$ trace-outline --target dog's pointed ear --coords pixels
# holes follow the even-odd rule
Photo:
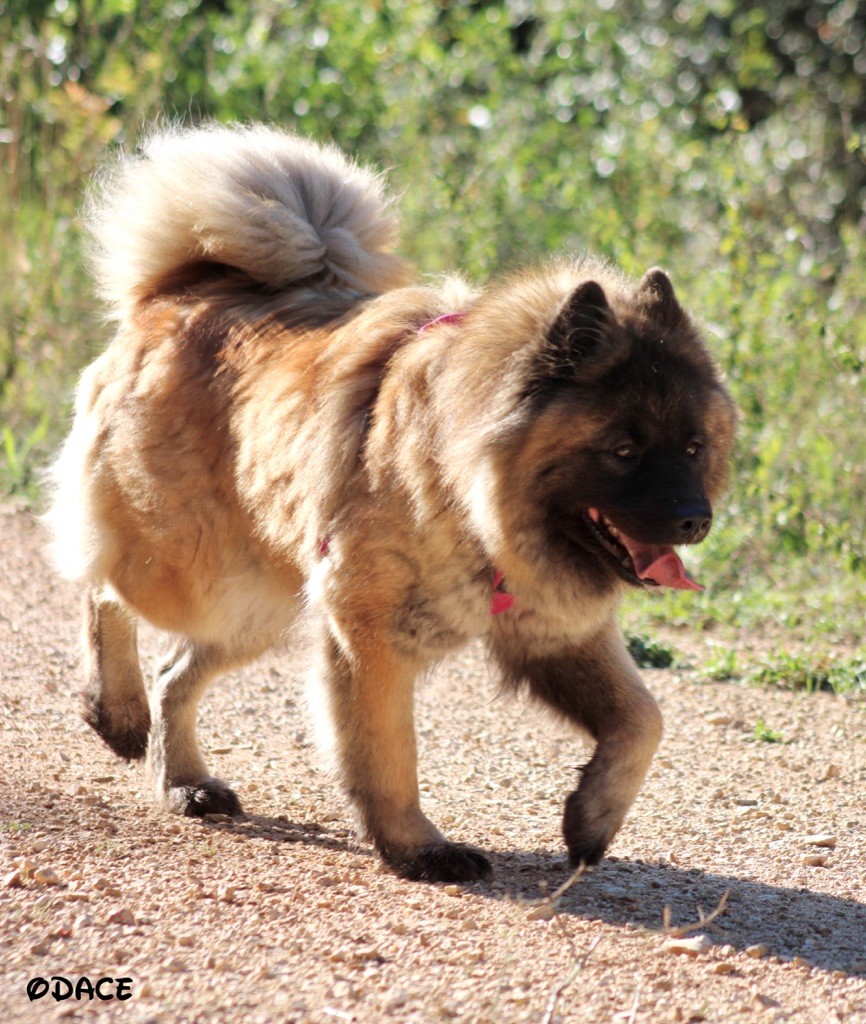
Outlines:
[[[578,285],[564,302],[548,331],[540,348],[535,351],[524,394],[539,399],[555,394],[564,385],[576,380],[604,347],[607,327],[613,316],[612,311],[602,287],[593,279]]]
[[[683,311],[676,297],[670,278],[661,268],[656,267],[647,271],[640,281],[638,287],[638,293],[645,309],[649,311],[653,318],[665,326],[674,327],[680,322],[683,316]]]
[[[611,310],[606,296],[601,286],[595,280],[589,280],[578,286],[567,299],[547,334],[547,345],[569,357],[578,357],[582,354],[586,354],[594,348],[600,337],[600,329],[607,323]]]

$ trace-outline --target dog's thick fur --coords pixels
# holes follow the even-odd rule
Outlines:
[[[85,718],[120,756],[145,756],[158,800],[179,813],[240,812],[238,797],[208,772],[195,738],[196,703],[213,676],[254,658],[283,639],[303,604],[321,612],[316,664],[333,724],[342,780],[383,860],[410,878],[471,879],[490,870],[480,852],[447,842],[419,808],[412,687],[426,665],[474,637],[483,637],[508,682],[522,686],[595,737],[596,750],[566,805],[563,834],[574,862],[600,859],[639,789],[661,733],[661,715],[624,648],[614,614],[623,587],[653,580],[637,569],[674,543],[702,540],[724,484],[734,425],[734,409],[695,325],[678,304],[666,274],[654,269],[636,285],[601,260],[572,259],[513,277],[484,295],[455,278],[436,288],[411,285],[409,272],[393,252],[398,224],[380,180],[332,150],[272,129],[211,127],[163,132],[107,174],[90,205],[98,281],[119,323],[117,338],[82,375],[72,431],[56,463],[51,521],[60,568],[87,586]],[[135,645],[139,617],[177,636],[176,646],[147,693]],[[616,527],[639,554],[631,561]]]

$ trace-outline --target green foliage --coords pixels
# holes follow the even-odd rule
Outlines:
[[[836,693],[847,693],[866,690],[866,661],[861,657],[850,659],[836,659],[830,656],[815,657],[785,652],[778,652],[761,660],[749,673],[750,681],[759,684],[815,692],[821,690]]]
[[[804,691],[811,693],[822,691],[843,695],[866,692],[866,658],[859,656],[843,658],[831,654],[794,653],[784,650],[764,654],[753,660],[743,660],[733,648],[720,647],[715,656],[701,666],[697,678],[703,682],[746,682],[752,685]]]
[[[701,679],[713,682],[726,682],[740,679],[740,672],[738,666],[738,657],[735,648],[719,648],[716,655],[706,662],[702,667],[700,674]]]
[[[755,725],[753,733],[753,737],[755,741],[771,743],[782,743],[784,740],[782,733],[771,729],[759,718]]]
[[[0,823],[0,833],[15,834],[25,832],[31,828],[30,822],[11,820],[9,821]]]
[[[669,668],[674,664],[675,658],[674,652],[670,647],[659,641],[653,640],[642,634],[635,634],[627,637],[627,649],[638,667],[647,668]]]
[[[85,180],[117,145],[133,145],[141,130],[160,117],[272,120],[337,144],[382,167],[404,197],[404,249],[426,274],[461,268],[477,279],[560,250],[591,250],[613,258],[632,274],[663,262],[687,305],[702,315],[744,416],[729,500],[708,542],[689,554],[707,585],[704,595],[673,593],[632,600],[629,614],[643,623],[759,625],[769,620],[796,634],[856,639],[866,610],[866,472],[862,436],[866,399],[866,247],[860,223],[866,191],[866,11],[863,4],[779,2],[741,5],[715,0],[654,0],[652,4],[497,0],[359,0],[348,16],[344,1],[220,0],[0,0],[0,161],[9,200],[0,207],[0,491],[33,493],[35,472],[64,433],[73,381],[107,336],[86,274],[77,213]]]

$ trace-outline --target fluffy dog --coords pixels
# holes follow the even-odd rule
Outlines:
[[[724,485],[735,424],[735,409],[694,321],[682,310],[666,273],[653,268],[637,284],[596,258],[569,259],[512,277],[483,293],[454,277],[438,287],[420,287],[394,252],[398,224],[381,179],[330,149],[273,129],[209,127],[164,131],[106,173],[89,206],[98,281],[119,324],[116,339],[81,377],[73,428],[54,468],[53,528],[60,567],[86,586],[84,717],[121,757],[145,757],[158,801],[180,814],[240,813],[238,796],[208,771],[195,738],[196,703],[212,678],[280,643],[304,605],[318,610],[317,670],[334,728],[341,779],[383,861],[410,879],[467,880],[485,875],[490,865],[479,851],[448,842],[420,810],[413,719],[413,683],[429,663],[474,637],[483,638],[506,680],[529,691],[596,739],[595,752],[565,804],[564,837],[573,862],[598,862],[636,796],[662,732],[660,713],[624,648],[614,612],[627,585],[696,588],[672,546],[702,541]],[[141,617],[179,638],[147,693],[137,655],[136,623]]]

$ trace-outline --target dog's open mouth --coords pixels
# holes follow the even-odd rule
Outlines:
[[[673,547],[666,545],[645,544],[630,537],[621,531],[597,509],[589,508],[586,513],[586,519],[599,546],[615,560],[625,576],[635,582],[687,590],[700,591],[704,588],[691,578]]]

